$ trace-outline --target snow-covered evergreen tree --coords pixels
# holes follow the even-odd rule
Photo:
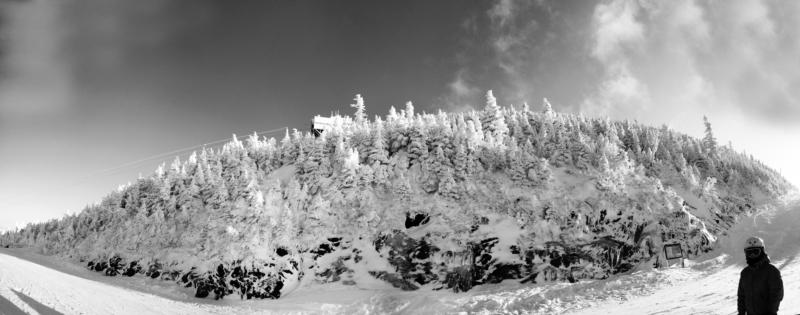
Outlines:
[[[410,142],[407,149],[408,155],[412,162],[412,163],[416,162],[417,163],[421,161],[425,160],[428,155],[427,134],[421,121],[417,121],[412,127],[410,131]]]
[[[717,141],[713,133],[711,124],[706,116],[703,116],[703,120],[705,128],[705,134],[703,140],[703,146],[708,155],[713,157],[717,157]]]
[[[297,156],[297,148],[293,142],[290,136],[288,128],[287,127],[285,134],[280,143],[281,160],[281,164],[288,164],[294,161]]]
[[[547,98],[543,98],[543,108],[542,113],[547,117],[552,117],[554,114],[554,112],[550,103]]]
[[[388,162],[388,158],[384,135],[384,125],[382,120],[378,117],[375,121],[374,133],[372,133],[372,144],[368,151],[367,162],[370,166],[373,162],[386,163]]]
[[[398,120],[400,118],[398,113],[394,106],[391,106],[389,112],[386,119],[387,121],[390,125],[396,123]]]
[[[362,127],[367,119],[366,116],[364,100],[360,94],[356,94],[354,99],[355,103],[350,105],[351,107],[355,108],[354,118],[357,125]]]
[[[577,130],[572,134],[574,136],[570,140],[570,148],[572,159],[573,165],[579,170],[584,171],[588,170],[591,166],[591,158],[590,153],[592,151],[584,134]]]
[[[470,157],[468,155],[464,144],[459,144],[456,148],[456,150],[453,162],[454,173],[453,174],[454,179],[458,181],[462,181],[466,180],[469,175],[472,170],[473,172],[472,166],[469,160]]]
[[[413,122],[415,114],[413,103],[409,100],[405,105],[404,114],[405,112],[405,117],[409,125]]]
[[[452,170],[451,168],[444,168],[441,172],[438,184],[438,188],[437,193],[448,198],[456,199],[460,199],[460,190],[458,185],[455,181]]]
[[[503,143],[507,134],[508,136],[509,130],[505,120],[505,118],[500,107],[497,105],[497,101],[490,89],[486,94],[486,105],[481,116],[481,123],[483,127],[484,134],[492,137],[495,143]]]

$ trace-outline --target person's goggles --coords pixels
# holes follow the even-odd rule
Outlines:
[[[752,248],[746,248],[744,251],[747,256],[759,256],[762,250],[760,247],[754,247]]]

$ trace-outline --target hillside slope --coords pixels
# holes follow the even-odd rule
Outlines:
[[[407,291],[424,287],[465,291],[477,285],[513,279],[523,283],[601,279],[636,268],[666,264],[661,246],[677,243],[690,258],[714,249],[718,239],[744,215],[761,209],[792,188],[781,176],[757,160],[716,144],[709,123],[705,139],[696,139],[665,128],[555,113],[547,105],[542,112],[499,107],[489,91],[486,108],[481,112],[416,114],[410,103],[399,113],[393,107],[385,119],[367,120],[363,113],[363,99],[356,97],[356,117],[332,117],[333,126],[316,139],[310,133],[290,132],[280,141],[252,136],[243,142],[235,138],[218,151],[205,149],[118,190],[80,213],[2,235],[1,245],[40,248],[43,253],[73,258],[106,275],[143,276],[173,281],[195,289],[197,297],[237,295],[243,298],[277,298],[309,284],[335,282],[350,285],[380,280]]]
[[[642,270],[629,274],[619,274],[604,280],[589,280],[573,283],[518,284],[513,281],[481,286],[465,293],[432,291],[428,288],[410,292],[373,285],[344,286],[334,283],[299,289],[278,300],[248,301],[217,301],[192,299],[193,292],[183,289],[165,295],[157,280],[137,279],[136,283],[126,280],[100,276],[63,262],[52,256],[20,255],[28,259],[93,281],[69,275],[5,255],[19,250],[0,250],[0,313],[13,315],[15,310],[46,309],[64,313],[139,313],[246,314],[252,313],[271,314],[363,314],[386,313],[411,314],[435,314],[465,312],[488,314],[522,312],[532,314],[600,314],[606,312],[617,314],[735,314],[735,294],[739,273],[744,266],[740,242],[750,235],[763,236],[772,261],[782,272],[786,297],[781,304],[781,314],[800,314],[800,300],[790,298],[800,295],[800,230],[795,228],[800,222],[800,204],[796,200],[787,205],[748,216],[732,227],[728,236],[720,238],[721,245],[712,252],[686,262],[688,268],[680,268],[677,263],[668,268]]]

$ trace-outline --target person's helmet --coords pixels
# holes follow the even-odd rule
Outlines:
[[[745,249],[752,248],[757,248],[759,247],[763,249],[765,248],[764,243],[764,242],[761,238],[757,237],[750,237],[745,241],[745,245],[744,247]]]

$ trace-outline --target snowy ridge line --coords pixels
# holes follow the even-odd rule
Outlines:
[[[0,246],[34,247],[46,254],[72,258],[105,275],[125,277],[146,276],[191,288],[197,297],[281,298],[298,290],[330,283],[355,286],[378,283],[409,291],[427,288],[463,292],[509,280],[527,284],[600,280],[642,268],[665,265],[664,245],[676,245],[691,259],[719,247],[718,239],[744,216],[772,203],[793,188],[783,177],[753,158],[716,144],[707,119],[705,139],[698,139],[663,128],[553,112],[547,105],[543,111],[500,107],[490,91],[484,110],[462,113],[416,114],[411,102],[401,111],[391,108],[388,116],[371,121],[363,116],[364,99],[356,96],[356,117],[333,116],[322,134],[287,130],[281,141],[252,135],[243,141],[235,137],[217,150],[205,149],[183,161],[179,159],[116,191],[77,214],[0,235]]]

